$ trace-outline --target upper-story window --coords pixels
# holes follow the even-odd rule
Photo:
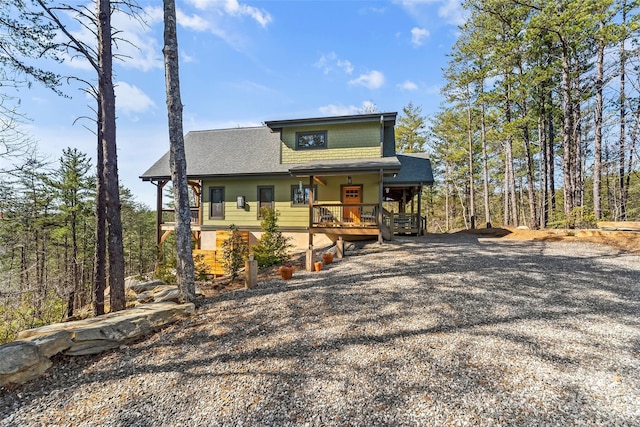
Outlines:
[[[296,132],[296,149],[310,149],[327,148],[327,131],[314,131],[310,132]]]

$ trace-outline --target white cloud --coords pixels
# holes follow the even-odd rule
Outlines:
[[[372,112],[378,110],[376,105],[371,101],[363,101],[361,106],[354,106],[352,105],[346,106],[338,104],[330,104],[325,106],[319,107],[319,111],[322,115],[331,116],[353,115],[357,114],[361,114],[364,112]]]
[[[331,52],[326,54],[322,54],[318,61],[313,65],[317,68],[322,69],[324,74],[328,74],[336,68],[339,68],[347,74],[351,74],[353,72],[354,68],[352,64],[349,60],[344,59],[340,59],[335,52]]]
[[[237,0],[226,0],[224,3],[224,9],[229,15],[234,16],[249,16],[257,22],[264,28],[270,23],[272,19],[270,14],[266,11],[244,4],[240,4]]]
[[[113,14],[112,20],[113,28],[121,32],[118,36],[121,40],[115,44],[115,53],[123,59],[117,64],[127,68],[131,68],[144,71],[148,71],[152,69],[163,69],[163,63],[161,49],[157,39],[152,34],[151,26],[153,23],[162,22],[162,15],[158,15],[157,10],[145,9],[147,22],[146,25],[142,23],[138,20],[122,12],[117,12]]]
[[[379,111],[378,110],[378,108],[376,104],[372,101],[363,101],[360,111],[361,112],[371,113]]]
[[[374,70],[366,74],[362,74],[357,78],[349,81],[349,84],[356,86],[362,86],[366,87],[370,89],[375,89],[379,88],[383,85],[385,80],[384,75],[381,71]]]
[[[200,15],[196,14],[190,16],[180,9],[177,9],[176,14],[178,23],[182,26],[189,29],[196,31],[206,31],[212,27],[212,25]]]
[[[340,105],[331,104],[324,106],[320,107],[319,110],[322,115],[331,116],[351,115],[356,114],[360,111],[360,107],[352,106],[346,106]]]
[[[191,63],[196,61],[196,58],[192,56],[181,50],[180,51],[180,55],[182,62],[187,63]]]
[[[466,19],[466,14],[462,7],[462,2],[458,0],[444,0],[443,3],[444,3],[438,10],[438,15],[443,18],[449,23],[455,25],[463,25]]]
[[[272,17],[266,10],[240,3],[238,0],[225,0],[221,2],[209,0],[189,0],[188,2],[196,8],[202,11],[212,10],[232,16],[247,16],[257,22],[261,27],[265,28],[272,21]]]
[[[124,82],[115,82],[116,104],[117,111],[130,115],[136,113],[142,113],[156,106],[155,103],[139,88]]]
[[[429,37],[430,33],[429,31],[423,28],[414,27],[411,31],[412,37],[412,43],[414,46],[418,46],[422,45],[424,39],[428,37]]]
[[[458,0],[397,0],[396,3],[400,4],[402,8],[419,22],[423,24],[428,22],[432,22],[432,18],[435,14],[435,9],[437,6],[437,15],[441,18],[448,24],[453,25],[459,25],[463,24],[466,18],[466,13],[462,7],[462,1]]]
[[[400,84],[397,86],[403,90],[412,91],[418,90],[418,85],[415,83],[411,81],[408,80]]]
[[[354,69],[350,61],[348,60],[338,60],[337,63],[338,66],[343,69],[344,72],[351,75]]]
[[[256,92],[272,92],[272,89],[269,87],[249,80],[246,80],[233,84],[233,86],[245,92],[255,93]]]

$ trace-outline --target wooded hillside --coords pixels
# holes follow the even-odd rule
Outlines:
[[[438,184],[427,196],[431,208],[429,229],[437,231],[493,224],[531,227],[575,227],[594,226],[597,220],[637,220],[640,214],[638,134],[640,130],[640,83],[638,47],[638,0],[599,0],[551,2],[536,0],[522,2],[509,0],[469,0],[463,3],[469,16],[450,55],[451,59],[444,73],[447,83],[442,92],[447,103],[432,119],[425,149],[431,152]]]

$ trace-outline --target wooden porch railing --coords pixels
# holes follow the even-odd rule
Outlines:
[[[162,209],[162,224],[175,224],[175,213],[174,209]],[[190,207],[191,222],[190,220],[191,225],[201,225],[199,215],[200,210],[196,207]]]
[[[378,227],[378,204],[314,204],[312,207],[312,227],[347,227],[351,226],[370,227]]]
[[[390,212],[385,209],[383,219],[384,225],[390,229],[395,233],[416,233],[420,230],[426,230],[426,217],[417,214],[405,213],[398,213]]]

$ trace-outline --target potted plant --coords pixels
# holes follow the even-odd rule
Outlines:
[[[332,263],[334,255],[333,252],[326,252],[322,254],[322,258],[325,264],[329,264]]]
[[[315,268],[315,272],[316,271],[318,272],[322,270],[323,264],[321,261],[316,261],[314,264]]]
[[[283,280],[290,280],[292,277],[293,271],[294,269],[292,265],[288,262],[279,267],[279,271]]]

